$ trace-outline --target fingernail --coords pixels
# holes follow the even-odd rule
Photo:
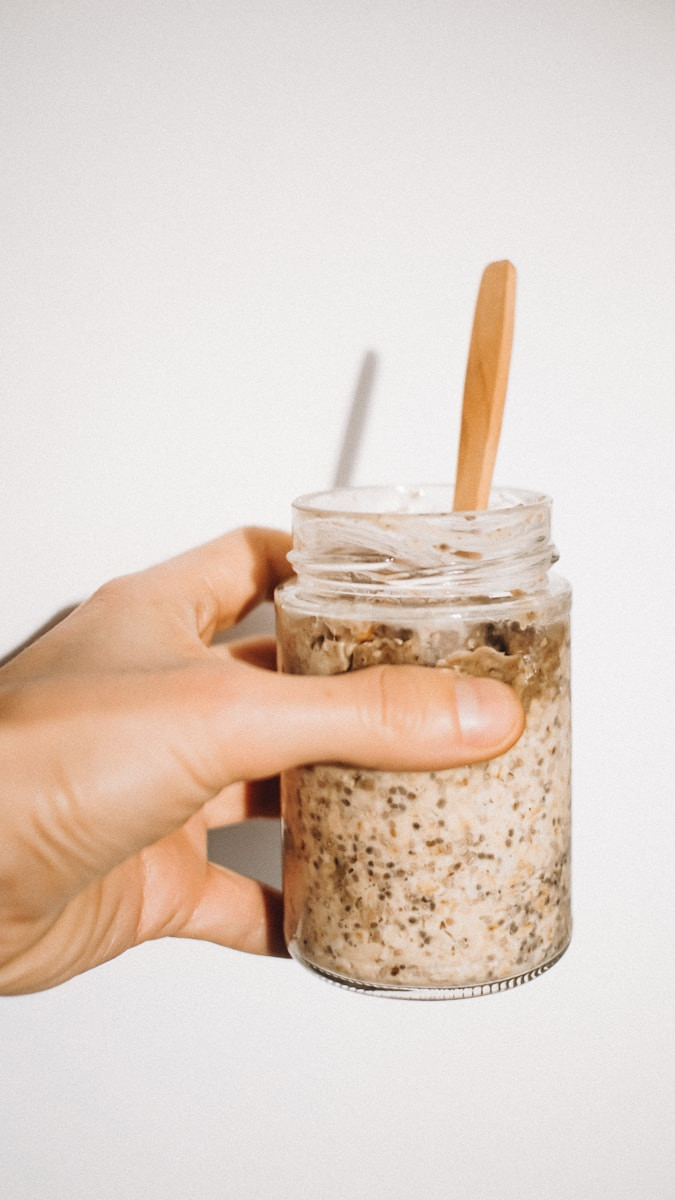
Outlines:
[[[506,750],[515,742],[522,732],[524,724],[524,715],[521,703],[515,692],[507,685],[500,681],[491,679],[460,676],[456,682],[457,712],[463,741],[470,748],[493,752],[499,748]]]

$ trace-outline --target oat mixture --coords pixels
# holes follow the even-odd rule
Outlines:
[[[350,604],[321,619],[282,605],[277,609],[281,670],[301,674],[332,674],[380,663],[414,663],[505,680],[520,694],[526,713],[526,729],[516,745],[498,759],[464,768],[426,773],[387,773],[327,765],[308,766],[284,773],[283,784],[285,930],[290,950],[300,960],[340,980],[387,991],[409,988],[475,989],[527,977],[559,958],[570,940],[570,786],[569,623],[559,612],[543,621],[539,612],[510,608],[506,619],[469,622],[455,614],[422,614],[399,625],[389,609],[382,621],[360,620]]]

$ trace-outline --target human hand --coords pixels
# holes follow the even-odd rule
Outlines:
[[[416,667],[377,667],[334,677],[304,677],[276,674],[273,638],[213,644],[215,633],[233,626],[289,574],[287,535],[262,529],[238,530],[156,567],[111,582],[0,670],[0,993],[13,994],[48,988],[150,939],[168,936],[199,938],[253,953],[284,954],[280,893],[207,861],[207,829],[278,811],[278,772],[303,762],[338,761],[379,769],[438,769],[494,757],[512,746],[523,729],[523,712],[515,694],[502,683]]]

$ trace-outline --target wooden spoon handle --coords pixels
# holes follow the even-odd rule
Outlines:
[[[499,441],[512,347],[515,305],[516,270],[508,260],[488,264],[483,274],[477,299],[466,373],[454,501],[454,511],[472,511],[487,508]]]

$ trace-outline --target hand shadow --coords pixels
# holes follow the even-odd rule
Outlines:
[[[36,630],[27,637],[17,646],[0,658],[0,668],[4,667],[21,652],[26,649],[44,635],[59,624],[63,620],[71,614],[79,605],[73,604],[59,610]]]

